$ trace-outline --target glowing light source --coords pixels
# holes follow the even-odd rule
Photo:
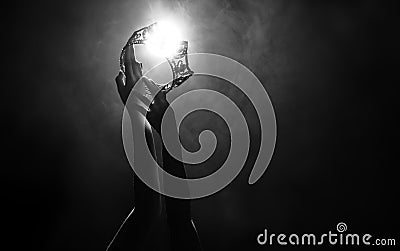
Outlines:
[[[195,73],[189,68],[187,53],[188,49],[188,41],[182,41],[182,38],[180,30],[176,24],[170,21],[160,21],[135,31],[129,39],[123,48],[120,55],[120,68],[125,74],[125,67],[123,63],[124,62],[125,52],[128,47],[137,44],[145,44],[153,54],[166,58],[171,68],[173,75],[173,81],[160,87],[162,91],[168,92],[176,87],[178,87]]]
[[[154,54],[164,57],[170,57],[176,54],[181,45],[182,37],[180,30],[176,24],[170,21],[158,21],[154,26],[149,34],[145,43],[149,50]]]

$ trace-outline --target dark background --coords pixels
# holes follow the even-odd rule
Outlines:
[[[5,155],[2,164],[4,214],[7,236],[3,245],[12,249],[30,247],[41,250],[104,250],[121,222],[133,206],[132,173],[123,151],[120,126],[123,107],[116,92],[114,78],[117,73],[119,51],[132,31],[150,23],[151,10],[164,10],[184,17],[190,30],[190,52],[210,52],[225,55],[239,61],[251,69],[265,86],[274,105],[278,128],[277,144],[272,161],[263,177],[253,186],[246,183],[257,151],[257,122],[252,125],[253,143],[249,160],[239,177],[224,190],[212,196],[194,201],[192,212],[205,250],[266,249],[257,245],[256,236],[266,228],[273,233],[324,233],[335,231],[337,222],[346,222],[349,233],[368,233],[377,238],[395,238],[399,242],[398,228],[398,145],[395,139],[397,108],[398,63],[397,10],[392,2],[384,1],[169,1],[123,1],[16,1],[6,12],[5,32],[11,35],[11,46],[3,48],[11,57],[2,92]],[[195,146],[196,120],[213,124],[213,116],[203,113],[186,122],[186,128],[194,128],[192,132],[186,131],[187,147]],[[240,105],[242,109],[253,109],[244,100]],[[219,151],[225,151],[224,144],[218,144]]]

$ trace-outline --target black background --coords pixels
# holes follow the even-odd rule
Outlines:
[[[256,236],[265,228],[274,233],[324,233],[335,230],[337,222],[346,222],[349,233],[368,233],[377,238],[394,238],[398,240],[398,175],[398,145],[395,139],[397,108],[398,63],[397,12],[393,2],[381,1],[136,1],[17,1],[6,15],[5,32],[11,35],[11,46],[3,48],[11,57],[2,92],[3,127],[6,141],[2,169],[6,231],[9,235],[3,245],[12,249],[30,247],[45,250],[104,250],[119,225],[133,206],[132,174],[122,148],[120,124],[123,109],[113,82],[118,69],[118,53],[131,31],[150,23],[146,12],[151,5],[186,14],[191,31],[190,51],[218,53],[236,59],[251,69],[265,86],[274,105],[278,128],[277,144],[272,161],[263,177],[254,186],[247,185],[251,162],[256,154],[253,145],[249,162],[235,181],[219,193],[193,202],[193,215],[205,250],[266,249],[257,245]],[[194,118],[212,123],[212,116],[204,113]],[[258,138],[256,124],[252,136]],[[244,100],[241,108],[249,106]],[[197,124],[187,122],[188,128]]]

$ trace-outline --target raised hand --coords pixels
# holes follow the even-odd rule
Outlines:
[[[120,70],[120,71],[116,78],[117,88],[120,96],[123,103],[126,104],[127,99],[133,87],[138,81],[142,76],[142,64],[136,60],[133,46],[129,46],[125,51],[123,55],[124,71]]]

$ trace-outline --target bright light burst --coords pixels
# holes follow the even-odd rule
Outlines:
[[[164,57],[170,57],[176,53],[182,40],[182,36],[180,30],[177,25],[173,22],[169,21],[158,21],[153,30],[147,39],[146,44],[149,50],[154,54]]]

